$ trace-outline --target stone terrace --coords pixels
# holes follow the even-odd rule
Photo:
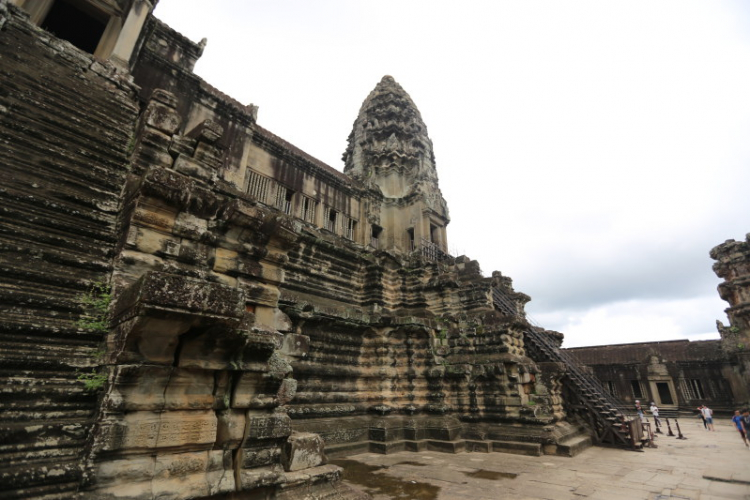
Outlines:
[[[552,456],[532,457],[495,453],[466,453],[453,455],[431,452],[416,453],[402,452],[390,455],[364,454],[351,457],[346,462],[345,481],[369,492],[375,500],[406,498],[417,500],[452,500],[539,499],[562,500],[587,498],[601,500],[657,500],[680,499],[703,500],[750,499],[750,450],[743,445],[738,434],[728,419],[717,420],[717,432],[706,432],[698,418],[682,421],[682,431],[688,439],[682,440],[664,435],[657,438],[658,448],[639,452],[627,452],[619,449],[593,447],[572,458]]]

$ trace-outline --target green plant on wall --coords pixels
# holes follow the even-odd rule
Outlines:
[[[90,372],[80,373],[77,378],[77,380],[84,382],[85,390],[90,391],[94,391],[98,390],[103,387],[107,379],[106,374],[100,373],[97,372],[95,368]]]
[[[77,321],[77,327],[91,332],[105,334],[109,328],[109,309],[112,299],[110,286],[102,282],[94,282],[88,292],[78,297],[84,308],[84,312]],[[84,382],[85,391],[97,391],[103,387],[107,379],[107,375],[100,372],[101,368],[95,367],[89,372],[78,373],[77,380]],[[92,359],[98,364],[102,362],[105,352],[101,349],[97,349],[91,352]]]
[[[441,342],[445,340],[447,337],[447,329],[445,328],[441,328],[437,333],[437,338],[442,341]]]
[[[82,329],[103,333],[108,330],[109,322],[109,308],[112,299],[111,290],[108,284],[101,282],[96,282],[91,285],[90,290],[86,293],[79,296],[79,301],[85,306],[85,311],[77,321],[77,326]]]

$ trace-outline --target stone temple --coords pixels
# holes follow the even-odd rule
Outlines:
[[[596,380],[559,347],[563,335],[529,325],[523,309],[529,297],[514,290],[510,279],[497,272],[484,278],[476,261],[447,254],[448,208],[439,188],[438,173],[427,128],[409,94],[389,75],[376,84],[357,114],[344,156],[344,173],[324,164],[257,124],[257,107],[242,105],[205,82],[191,71],[203,49],[152,16],[153,0],[0,0],[0,157],[4,179],[0,191],[0,338],[3,396],[0,405],[0,497],[58,499],[227,499],[368,498],[340,483],[341,469],[326,459],[359,453],[432,450],[572,455],[594,443],[633,447],[641,445],[642,430]]]

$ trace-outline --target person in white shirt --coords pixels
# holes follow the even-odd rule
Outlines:
[[[661,421],[659,417],[659,410],[657,406],[652,401],[649,410],[652,414],[655,421],[657,425],[661,426]]]
[[[704,405],[701,410],[701,412],[706,421],[707,426],[709,431],[714,431],[715,429],[714,428],[712,416],[713,413],[711,409]]]

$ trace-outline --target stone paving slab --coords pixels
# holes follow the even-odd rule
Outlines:
[[[716,432],[705,431],[701,423],[687,420],[680,422],[686,441],[664,435],[656,437],[657,447],[638,452],[595,446],[572,458],[552,456],[533,457],[500,453],[474,453],[444,454],[430,451],[418,453],[401,452],[388,455],[364,454],[347,457],[348,463],[356,463],[369,468],[360,473],[345,467],[344,478],[349,485],[369,492],[375,500],[493,500],[497,499],[530,500],[584,500],[750,500],[750,453],[728,419],[715,419]]]

